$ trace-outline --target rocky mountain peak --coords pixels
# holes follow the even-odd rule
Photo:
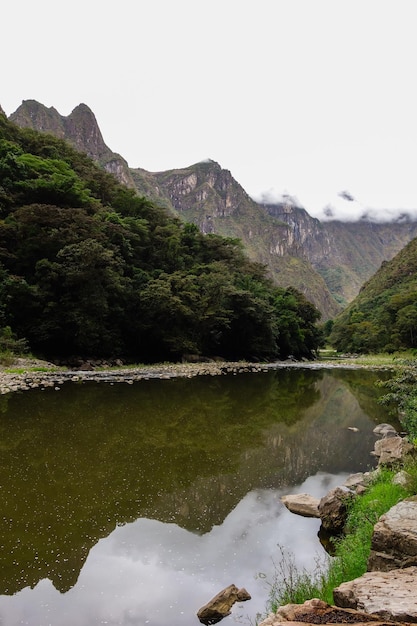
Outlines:
[[[82,103],[75,107],[68,117],[62,115],[53,107],[48,108],[35,100],[24,100],[18,109],[8,118],[20,127],[28,127],[38,131],[52,134],[58,138],[67,140],[78,150],[85,153],[109,172],[113,174],[123,183],[134,188],[133,180],[127,162],[119,155],[113,152],[105,143],[94,113],[86,104]]]
[[[97,161],[104,156],[111,154],[111,150],[106,145],[94,114],[88,106],[82,103],[75,108],[68,117],[63,118],[67,137],[70,138],[72,143],[78,150],[86,152],[92,158]]]
[[[65,138],[64,119],[54,107],[48,107],[34,100],[24,100],[19,108],[10,116],[10,120],[21,127],[27,127],[35,129],[41,132],[49,132],[60,138]]]

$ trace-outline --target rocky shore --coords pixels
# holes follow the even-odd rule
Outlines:
[[[66,382],[98,382],[132,384],[136,381],[154,379],[191,378],[197,376],[214,376],[247,372],[265,372],[272,369],[285,368],[306,368],[313,369],[342,367],[353,369],[363,367],[354,363],[345,364],[316,361],[303,362],[287,361],[271,363],[228,362],[224,361],[195,363],[171,363],[152,365],[105,367],[96,367],[87,361],[78,367],[64,367],[40,360],[17,358],[10,366],[0,366],[0,395],[18,391],[24,391],[32,389],[53,387],[58,389]]]
[[[271,613],[259,626],[300,626],[319,624],[336,625],[344,622],[361,626],[372,622],[381,626],[400,626],[417,623],[417,495],[409,497],[393,506],[374,525],[366,572],[360,577],[345,582],[333,589],[334,606],[314,598],[302,604],[291,604],[278,607],[276,613]],[[397,470],[392,482],[405,485],[411,477],[402,469],[410,456],[415,458],[416,452],[414,446],[401,436],[388,424],[379,424],[373,431],[380,438],[375,443],[373,455],[378,458],[378,467],[373,472],[351,475],[342,487],[337,487],[318,501],[307,494],[283,495],[282,502],[292,512],[304,516],[321,518],[322,526],[331,533],[340,533],[344,526],[347,512],[346,503],[347,499],[361,496],[367,489],[373,475],[385,466]]]

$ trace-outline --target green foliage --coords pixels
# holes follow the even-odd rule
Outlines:
[[[391,262],[384,262],[378,272],[365,284],[357,297],[335,320],[329,340],[338,351],[346,352],[365,353],[384,351],[389,352],[417,347],[417,239],[413,239]]]
[[[381,387],[387,390],[387,393],[380,398],[379,402],[384,405],[393,407],[395,412],[399,412],[402,425],[409,435],[410,439],[417,442],[417,360],[400,361],[401,368],[398,374],[387,381],[379,383]]]
[[[8,365],[12,363],[15,356],[25,354],[28,350],[26,339],[18,339],[9,326],[6,326],[0,329],[0,364],[4,365]]]
[[[245,257],[239,240],[203,234],[195,227],[168,216],[165,210],[140,197],[94,165],[89,159],[58,139],[26,129],[19,129],[2,117],[0,129],[0,325],[11,327],[18,337],[26,337],[32,350],[46,357],[71,355],[123,357],[143,361],[178,359],[187,353],[234,358],[276,359],[290,356],[312,358],[319,346],[321,335],[316,326],[319,312],[295,289],[276,289],[266,276],[265,268]]]

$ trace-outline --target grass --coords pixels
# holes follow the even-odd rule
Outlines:
[[[380,367],[401,368],[401,360],[416,359],[415,352],[411,350],[392,353],[361,354],[355,355],[347,355],[338,353],[334,350],[330,349],[319,350],[318,360],[331,360],[341,364],[356,364],[371,367]]]
[[[18,374],[18,375],[27,373],[28,372],[36,372],[45,373],[50,372],[55,370],[55,368],[53,367],[44,367],[36,366],[38,367],[18,368],[7,368],[3,371],[7,374]]]
[[[333,589],[343,582],[357,578],[366,572],[371,543],[373,528],[379,517],[404,498],[417,492],[417,462],[415,461],[405,467],[411,478],[410,485],[407,489],[392,482],[395,472],[391,470],[381,470],[376,473],[374,480],[364,495],[353,499],[347,520],[346,534],[335,542],[335,556],[318,561],[314,571],[298,570],[291,555],[286,554],[281,547],[281,559],[276,568],[275,576],[270,586],[268,610],[275,612],[279,606],[291,603],[300,604],[311,598],[319,598],[331,604],[333,603]]]

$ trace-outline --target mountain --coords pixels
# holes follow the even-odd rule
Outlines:
[[[364,282],[370,278],[385,260],[389,260],[417,235],[417,223],[408,219],[395,222],[378,223],[364,220],[354,222],[330,221],[320,222],[317,218],[313,218],[302,208],[289,202],[286,204],[264,205],[268,212],[289,225],[302,253],[322,277],[336,301],[345,306],[355,298]]]
[[[84,151],[108,171],[116,175],[121,182],[135,188],[139,194],[146,196],[181,219],[196,224],[201,231],[241,239],[250,258],[266,265],[275,283],[281,286],[294,286],[319,308],[324,320],[335,317],[357,294],[362,284],[378,269],[382,262],[390,259],[417,234],[417,222],[406,221],[382,224],[363,220],[356,222],[321,221],[312,217],[288,197],[275,204],[261,204],[254,201],[228,171],[212,160],[198,163],[186,168],[157,172],[150,172],[140,168],[130,168],[122,157],[113,153],[105,144],[93,113],[86,105],[81,104],[67,117],[60,116],[54,108],[47,108],[33,100],[26,100],[9,119],[21,126],[27,126],[65,138],[78,149]]]
[[[338,350],[352,352],[394,351],[405,348],[417,348],[417,237],[389,261],[383,263],[379,269],[363,286],[358,295],[348,307],[335,319],[330,341]]]
[[[53,106],[48,108],[34,100],[25,100],[22,104],[8,119],[22,128],[28,127],[41,132],[51,133],[58,138],[68,140],[78,150],[85,153],[107,171],[117,177],[119,181],[130,187],[134,186],[127,162],[119,155],[111,151],[105,143],[95,117],[90,108],[84,104],[78,105],[69,116],[61,116]]]
[[[275,286],[266,274],[265,266],[252,262],[244,252],[240,240],[222,237],[216,234],[204,235],[195,225],[179,220],[106,172],[85,154],[55,136],[19,127],[0,114],[0,352],[26,348],[46,359],[66,360],[74,355],[84,358],[127,359],[131,362],[178,360],[190,357],[263,360],[286,359],[290,354],[297,358],[312,358],[321,342],[321,332],[315,325],[321,314],[298,290]]]

